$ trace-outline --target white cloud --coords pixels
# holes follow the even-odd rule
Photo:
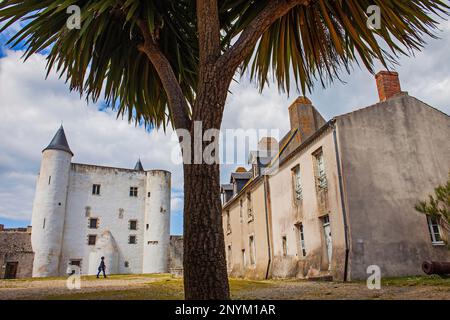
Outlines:
[[[99,112],[94,104],[89,106],[75,93],[69,93],[67,86],[53,74],[45,81],[45,58],[41,55],[34,55],[25,64],[20,62],[20,52],[6,51],[7,56],[0,59],[0,207],[0,217],[14,219],[29,219],[31,212],[35,179],[39,167],[41,151],[48,143],[62,120],[71,147],[75,154],[73,161],[131,168],[140,156],[145,167],[172,170],[173,184],[172,207],[177,225],[181,226],[183,199],[181,166],[171,164],[172,149],[177,145],[170,139],[170,131],[166,135],[161,131],[148,134],[141,128],[136,128],[123,120],[117,120],[113,111]],[[441,40],[430,40],[424,51],[413,58],[402,58],[397,69],[400,74],[403,90],[449,114],[450,110],[450,66],[447,62],[450,49],[450,21],[442,25]],[[224,115],[223,128],[264,129],[279,128],[281,136],[289,130],[288,105],[296,98],[295,87],[290,97],[278,92],[275,84],[261,93],[245,78],[238,83],[232,83]],[[310,97],[314,104],[326,119],[376,102],[378,98],[374,78],[367,71],[356,68],[351,76],[343,76],[345,83],[336,83],[326,89],[317,87]],[[240,163],[222,167],[222,181],[227,182],[231,171]]]
[[[87,105],[85,101],[80,99],[78,94],[69,92],[67,85],[53,74],[45,81],[45,57],[39,54],[33,55],[25,64],[20,60],[21,52],[7,51],[7,56],[0,60],[0,111],[1,115],[0,128],[0,217],[12,219],[24,220],[30,218],[36,177],[40,165],[41,151],[49,142],[59,126],[63,122],[70,147],[75,154],[73,162],[132,168],[139,156],[145,168],[164,169],[172,171],[172,185],[175,190],[182,188],[182,176],[179,168],[170,161],[171,148],[177,148],[177,143],[171,140],[171,129],[166,133],[154,130],[150,133],[121,119],[116,119],[116,114],[112,111],[100,112],[96,105]],[[177,198],[174,203],[175,210],[181,209]]]

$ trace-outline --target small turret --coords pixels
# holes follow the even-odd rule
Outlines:
[[[58,276],[62,241],[66,209],[66,203],[71,163],[72,153],[67,142],[63,127],[61,126],[47,147],[43,150],[40,171],[37,182],[32,215],[32,233],[31,238],[33,251],[35,254],[33,265],[33,277],[39,277]]]
[[[140,158],[139,158],[134,168],[134,170],[139,171],[144,171],[144,169],[142,164]]]

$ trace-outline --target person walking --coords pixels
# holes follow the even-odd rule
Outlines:
[[[104,278],[108,278],[107,277],[105,273],[106,266],[104,261],[104,257],[101,257],[101,261],[99,267],[98,266],[98,271],[97,278],[99,278],[100,273],[103,272],[103,274]]]

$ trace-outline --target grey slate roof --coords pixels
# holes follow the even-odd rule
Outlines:
[[[221,186],[222,190],[233,190],[233,184],[222,184]]]
[[[144,169],[140,159],[139,158],[134,168],[134,170],[140,171],[144,171]]]
[[[48,146],[43,150],[43,152],[47,150],[58,150],[65,151],[69,153],[73,156],[74,155],[72,151],[71,151],[66,138],[64,130],[62,124],[61,126],[58,130]]]
[[[241,179],[245,180],[249,180],[253,175],[254,174],[250,171],[246,171],[248,172],[233,172],[231,173],[231,177],[230,182],[232,182],[233,178],[237,180]]]

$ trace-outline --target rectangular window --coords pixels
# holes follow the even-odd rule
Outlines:
[[[48,183],[49,186],[51,183],[51,176],[49,176]]]
[[[231,245],[228,245],[227,255],[227,259],[228,267],[231,268],[232,266],[232,249]]]
[[[303,257],[307,256],[306,255],[306,250],[304,232],[304,228],[302,223],[296,225],[298,234],[299,244],[299,255]]]
[[[97,229],[98,227],[98,219],[96,218],[90,218],[89,221],[89,228],[92,229]]]
[[[250,259],[250,263],[251,265],[255,265],[256,261],[255,252],[255,245],[254,236],[252,235],[250,236],[249,237],[249,241]]]
[[[231,226],[230,213],[228,209],[226,212],[226,216],[227,230],[227,234],[230,234],[231,232]]]
[[[284,236],[282,238],[282,253],[285,258],[287,255],[287,238],[288,237]]]
[[[92,190],[92,194],[95,195],[100,195],[100,189],[101,185],[99,184],[93,184]]]
[[[245,249],[242,249],[242,257],[241,255],[242,262],[241,260],[242,266],[244,266],[245,268],[246,264],[246,258]]]
[[[314,155],[315,159],[315,168],[316,182],[316,186],[321,189],[326,189],[327,187],[327,179],[325,169],[324,157],[322,148],[321,148],[317,151],[316,151]]]
[[[240,221],[242,224],[243,218],[243,199],[240,199],[239,203],[240,207],[239,208]]]
[[[129,230],[137,230],[137,220],[129,220]]]
[[[81,271],[81,266],[82,260],[80,259],[70,259],[68,264],[67,273],[67,274],[71,274],[71,275]]]
[[[427,220],[429,229],[430,236],[431,238],[432,244],[442,244],[444,243],[442,239],[440,231],[440,227],[437,219],[429,216],[427,216]]]
[[[119,208],[119,219],[123,219],[124,213],[124,209],[123,208]]]
[[[91,207],[87,206],[85,208],[85,217],[90,217],[91,211]]]
[[[301,182],[300,170],[300,166],[298,165],[292,169],[293,184],[294,196],[296,201],[301,201],[303,198],[303,194]]]
[[[253,220],[253,214],[252,201],[251,194],[249,191],[246,195],[247,203],[247,216],[249,221]]]
[[[136,244],[137,240],[136,241],[136,237],[135,235],[131,235],[130,234],[128,243],[131,244]]]
[[[70,259],[69,265],[70,264],[72,266],[76,266],[81,267],[81,259]]]
[[[130,197],[137,197],[138,195],[138,188],[136,187],[130,187]]]
[[[45,217],[43,220],[43,229],[45,229],[46,221]]]
[[[93,246],[96,244],[96,235],[89,235],[88,238],[88,245]]]

